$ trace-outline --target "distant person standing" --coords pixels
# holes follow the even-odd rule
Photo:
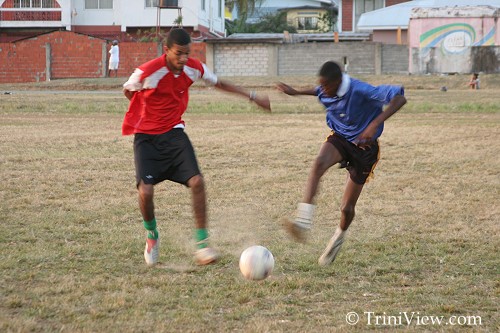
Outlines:
[[[114,71],[115,75],[116,78],[117,76],[119,61],[119,51],[118,42],[117,40],[113,40],[111,49],[109,51],[110,56],[109,63],[109,67],[108,76],[111,77],[111,72]]]

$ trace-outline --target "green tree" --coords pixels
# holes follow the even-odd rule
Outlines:
[[[279,12],[272,14],[267,14],[261,17],[258,23],[252,24],[244,23],[237,20],[231,22],[226,20],[226,28],[229,35],[236,33],[281,33],[286,30],[291,33],[296,33],[297,31],[295,27],[290,25],[286,20],[287,16],[287,12]]]
[[[319,20],[323,23],[322,25],[323,29],[322,27],[323,32],[336,31],[337,31],[336,26],[337,17],[333,12],[329,11],[327,11],[327,12],[321,15]]]
[[[287,19],[287,12],[276,12],[278,13],[264,15],[258,23],[250,25],[250,32],[259,33],[265,33],[263,32],[272,33],[281,33],[286,30],[291,33],[296,33],[296,28],[288,24]]]
[[[257,6],[260,6],[263,0],[226,0],[226,5],[231,11],[236,7],[238,15],[238,19],[234,21],[237,27],[238,31],[242,26],[246,25],[246,21],[249,15],[252,14]]]

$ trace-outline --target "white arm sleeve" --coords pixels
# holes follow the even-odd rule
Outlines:
[[[202,64],[204,72],[202,79],[209,85],[213,85],[217,84],[218,79],[216,75],[203,63]]]
[[[123,85],[124,88],[130,91],[138,91],[142,90],[143,86],[141,80],[140,80],[143,73],[143,71],[137,68],[136,68],[133,73],[129,78],[127,82]]]

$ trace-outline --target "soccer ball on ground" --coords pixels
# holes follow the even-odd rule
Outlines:
[[[240,257],[239,265],[241,273],[246,279],[253,280],[262,280],[266,278],[271,274],[274,267],[274,258],[271,252],[265,247],[259,245],[255,245],[248,248],[243,251]]]

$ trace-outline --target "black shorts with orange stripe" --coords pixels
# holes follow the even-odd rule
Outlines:
[[[187,135],[182,128],[175,128],[165,133],[154,135],[139,133],[135,134],[134,141],[134,155],[136,171],[136,177],[137,185],[142,181],[146,184],[156,184],[165,180],[173,181],[187,186],[188,180],[194,176],[200,174],[199,168],[193,147]]]
[[[369,179],[373,177],[373,172],[379,159],[379,146],[378,141],[375,141],[370,145],[362,149],[356,145],[348,141],[344,138],[334,133],[333,133],[325,140],[332,144],[340,153],[347,164],[346,168],[350,175],[351,180],[360,185],[365,184]]]

